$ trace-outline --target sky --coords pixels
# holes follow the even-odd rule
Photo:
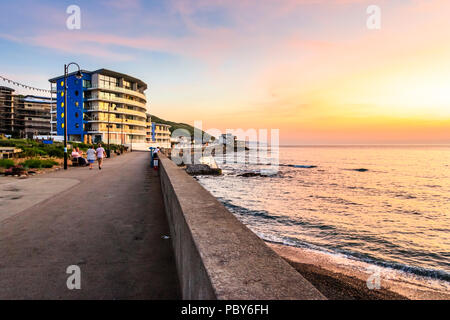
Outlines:
[[[62,1],[0,0],[0,75],[28,85],[49,89],[48,79],[62,74],[64,64],[75,60],[84,70],[110,69],[140,78],[150,86],[146,92],[149,112],[164,119],[192,124],[197,120],[202,121],[203,129],[280,129],[280,144],[450,144],[450,1],[444,0],[227,0],[174,0],[154,1],[134,0]],[[68,30],[66,8],[77,4],[81,10],[81,30]],[[371,15],[366,12],[369,5],[376,5],[381,9],[380,29],[369,29],[366,22]]]

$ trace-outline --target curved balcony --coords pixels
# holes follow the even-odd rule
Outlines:
[[[126,109],[124,108],[110,109],[109,112],[107,108],[91,107],[92,108],[85,109],[84,108],[85,112],[97,112],[117,114],[130,115],[141,117],[146,119],[146,113],[139,111]]]
[[[145,94],[133,90],[120,87],[109,87],[103,86],[97,85],[99,86],[93,86],[89,88],[85,89],[88,91],[98,90],[114,92],[132,95],[133,96],[138,97],[146,101],[146,97]]]
[[[122,130],[124,131],[119,130],[115,129],[117,130],[110,130],[109,134],[128,134],[144,136],[146,135],[143,131],[133,130]],[[107,132],[106,128],[105,130],[92,130],[86,132],[89,134],[106,134]]]
[[[143,103],[133,100],[121,98],[115,97],[117,98],[97,97],[91,97],[93,98],[88,98],[84,100],[89,102],[98,101],[103,101],[115,103],[122,104],[130,105],[142,108],[146,110],[147,110],[146,105],[146,103]],[[146,112],[145,110],[144,113]]]
[[[86,123],[106,123],[124,125],[131,125],[136,126],[145,127],[147,126],[146,122],[133,120],[123,120],[125,121],[114,119],[108,121],[108,119],[94,119],[90,120],[84,121]]]

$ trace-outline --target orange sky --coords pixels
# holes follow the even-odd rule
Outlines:
[[[64,30],[66,16],[64,4],[44,0],[27,4],[30,8],[24,11],[20,0],[6,4],[1,17],[7,12],[8,24],[0,26],[0,68],[5,75],[18,81],[41,87],[48,87],[48,79],[61,73],[61,64],[76,60],[84,69],[95,70],[103,67],[132,75],[148,83],[149,112],[165,119],[193,124],[194,120],[203,120],[203,129],[280,129],[281,144],[367,143],[450,143],[450,0],[375,0],[381,9],[381,30],[368,30],[366,8],[375,1],[359,0],[255,0],[235,1],[213,0],[169,0],[162,2],[150,2],[138,0],[115,0],[100,2],[80,1],[83,18],[83,28],[75,32]],[[43,14],[52,18],[42,20]]]
[[[450,143],[450,19],[444,12],[450,12],[450,4],[443,1],[431,1],[426,5],[419,1],[413,4],[382,10],[382,29],[375,31],[368,30],[363,23],[359,30],[352,30],[345,34],[334,35],[332,40],[327,40],[326,29],[317,41],[302,40],[302,33],[297,37],[293,36],[280,43],[265,56],[263,65],[245,81],[239,80],[235,86],[227,87],[212,107],[208,96],[204,101],[195,101],[193,116],[202,113],[203,127],[232,128],[280,128],[282,143]],[[210,108],[215,111],[210,113],[205,112]]]

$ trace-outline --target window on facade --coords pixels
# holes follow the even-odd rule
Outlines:
[[[99,86],[101,87],[108,88],[112,88],[116,87],[118,80],[116,78],[103,75],[99,75]]]
[[[130,82],[124,80],[123,83],[124,88],[129,89],[131,89],[131,85]]]

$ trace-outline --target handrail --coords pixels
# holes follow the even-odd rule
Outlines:
[[[94,90],[107,90],[112,91],[129,94],[138,97],[142,98],[142,99],[146,100],[146,95],[138,91],[136,91],[129,89],[124,88],[115,86],[113,87],[109,87],[97,85],[98,86],[92,86],[86,89],[89,91]]]
[[[86,98],[86,101],[96,101],[101,100],[106,101],[119,103],[124,104],[132,105],[140,107],[144,109],[146,109],[146,104],[133,100],[120,98],[116,98],[98,97],[92,97],[90,98]]]
[[[146,118],[146,114],[144,112],[133,110],[123,108],[119,108],[115,109],[111,108],[109,111],[107,108],[106,108],[91,107],[83,109],[86,111],[93,112],[115,113],[114,114],[118,113],[121,114],[125,114],[138,116],[144,118]]]

